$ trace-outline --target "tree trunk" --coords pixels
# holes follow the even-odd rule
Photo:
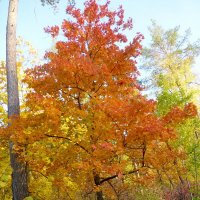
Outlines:
[[[96,186],[100,186],[100,178],[98,174],[94,174],[94,181]],[[96,194],[97,200],[104,200],[102,191],[100,190],[101,191],[97,191]]]
[[[20,115],[19,97],[18,90],[17,70],[16,65],[16,28],[17,16],[18,4],[18,0],[10,0],[9,2],[9,6],[7,22],[6,45],[6,60],[7,82],[8,105],[8,118],[11,119],[11,117]],[[10,142],[10,159],[12,170],[12,186],[13,200],[22,200],[26,197],[29,196],[28,187],[28,180],[27,165],[24,163],[18,160],[18,155],[14,152],[13,151],[13,144],[14,143]],[[10,125],[13,123],[11,122],[8,124]],[[13,134],[15,133],[10,133]]]

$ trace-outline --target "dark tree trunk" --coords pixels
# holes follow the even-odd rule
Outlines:
[[[94,181],[96,186],[100,186],[100,178],[98,174],[94,174]],[[104,200],[102,191],[100,190],[101,191],[97,191],[96,194],[97,200]]]
[[[8,105],[8,118],[21,115],[20,114],[19,98],[18,89],[17,71],[16,64],[16,30],[17,16],[18,4],[18,0],[10,0],[9,2],[9,6],[7,22],[6,45],[6,60],[7,82]],[[28,187],[28,177],[27,168],[26,164],[21,161],[18,160],[18,155],[14,152],[13,151],[13,144],[14,143],[10,142],[10,159],[12,170],[12,186],[13,200],[22,200],[26,197],[29,196]],[[11,121],[9,125],[13,125]],[[10,133],[13,134],[15,133]]]

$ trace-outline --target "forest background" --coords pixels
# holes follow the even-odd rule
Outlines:
[[[178,24],[181,28],[180,33],[184,34],[184,30],[189,27],[192,31],[192,36],[190,39],[191,42],[198,40],[198,28],[196,28],[195,19],[198,19],[197,7],[198,3],[196,2],[193,3],[185,1],[177,2],[173,5],[169,0],[165,5],[159,1],[155,6],[144,1],[140,3],[134,2],[120,2],[115,1],[115,3],[111,2],[111,8],[117,8],[119,4],[123,5],[127,17],[132,17],[134,21],[134,31],[127,33],[128,39],[133,37],[137,32],[141,32],[145,37],[142,43],[145,46],[151,48],[151,46],[148,46],[151,41],[151,37],[146,27],[151,26],[151,19],[157,20],[158,24],[167,29],[172,28]],[[29,41],[36,50],[39,56],[43,56],[46,50],[54,51],[55,40],[49,37],[44,34],[43,28],[51,25],[60,24],[65,17],[64,10],[66,2],[61,1],[57,8],[42,8],[35,0],[34,5],[28,4],[26,7],[27,1],[22,1],[20,5],[19,11],[18,35],[21,35],[23,39]],[[184,107],[184,105],[189,105],[190,101],[197,102],[190,96],[190,91],[188,92],[187,84],[180,82],[182,85],[175,88],[174,84],[170,85],[166,84],[165,78],[156,77],[155,86],[161,88],[161,94],[157,96],[159,105],[157,112],[159,116],[165,115],[174,106]],[[176,127],[178,131],[188,132],[197,131],[198,129],[198,119],[197,122],[187,120],[185,126]],[[198,77],[194,80],[196,85],[198,84],[199,71],[197,53],[194,56],[196,63],[191,62],[192,70]],[[168,108],[164,107],[163,98],[169,97],[169,93],[165,92],[169,89],[175,96],[173,102],[167,101],[170,105]],[[145,189],[141,188],[137,191],[133,191],[139,196],[136,199],[143,195]],[[70,186],[66,186],[73,190],[76,184],[67,179],[67,184],[73,184]],[[141,68],[142,78],[148,75],[145,68]],[[113,189],[116,192],[116,199],[125,198],[119,194]],[[1,185],[2,188],[7,187],[7,183],[5,186],[5,180],[2,180]],[[148,59],[148,50],[144,54],[144,58]],[[6,60],[3,52],[1,55],[1,60]],[[93,191],[95,191],[98,199],[99,188]],[[35,193],[34,199],[43,198],[38,196]],[[197,186],[195,186],[193,193],[197,193]],[[105,192],[107,196],[106,198],[115,198],[113,195],[111,197]],[[178,145],[184,145],[180,139]],[[4,0],[3,7],[8,7]],[[77,6],[82,8],[82,7],[79,1]],[[32,11],[25,9],[24,8],[32,8]],[[193,147],[196,148],[196,142],[195,140]],[[192,13],[190,16],[184,14],[186,13]],[[6,45],[2,43],[2,50]],[[197,198],[190,191],[192,197]],[[177,89],[182,95],[177,94]],[[69,193],[69,196],[77,195]],[[31,84],[28,79],[26,83]],[[197,163],[195,157],[195,168]],[[6,32],[2,32],[2,37]],[[176,149],[177,144],[173,144]],[[169,183],[172,178],[168,178]],[[120,172],[117,176],[120,178]],[[7,195],[3,188],[5,194],[4,197]],[[3,9],[4,13],[7,9]],[[20,13],[20,9],[24,10]],[[166,61],[170,63],[170,59]],[[181,76],[177,77],[181,80]],[[174,183],[170,183],[172,187]],[[150,198],[158,198],[153,196]],[[2,24],[5,24],[6,19]],[[186,116],[191,114],[186,113]],[[60,198],[55,195],[55,198]],[[175,83],[177,80],[175,76]],[[106,192],[107,189],[108,188],[104,188]],[[179,11],[180,15],[176,12]],[[39,16],[40,12],[42,16]],[[5,42],[5,39],[1,40]],[[140,60],[138,65],[140,66]],[[152,96],[155,98],[155,94]],[[118,184],[116,187],[120,187]],[[37,192],[41,194],[41,191]],[[111,148],[107,146],[106,148]],[[47,185],[47,190],[49,189]],[[57,195],[59,196],[59,191]]]

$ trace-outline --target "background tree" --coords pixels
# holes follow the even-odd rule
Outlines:
[[[150,71],[151,76],[148,77],[149,81],[149,85],[154,87],[154,91],[157,91],[156,95],[158,99],[165,95],[174,96],[173,101],[170,102],[170,97],[166,98],[166,103],[162,105],[158,105],[159,109],[159,115],[163,115],[167,113],[173,106],[178,105],[183,105],[190,100],[195,101],[195,103],[199,103],[195,100],[198,92],[198,88],[194,81],[196,81],[194,73],[192,71],[192,67],[195,61],[200,52],[200,40],[197,41],[192,44],[189,40],[190,32],[188,29],[183,36],[180,35],[180,27],[176,27],[172,29],[166,31],[161,27],[154,22],[153,22],[151,27],[149,29],[152,40],[149,48],[143,48],[143,56],[144,60],[143,69]],[[164,103],[164,101],[160,101],[160,103]]]
[[[169,30],[165,30],[154,22],[149,29],[152,39],[150,47],[144,48],[143,55],[144,60],[143,69],[149,69],[151,74],[149,78],[154,89],[155,95],[158,101],[157,114],[161,116],[165,115],[172,107],[177,106],[182,107],[186,105],[187,103],[192,102],[199,106],[198,98],[200,93],[198,84],[196,84],[196,78],[192,70],[195,60],[200,52],[200,45],[199,41],[192,43],[189,40],[190,32],[188,29],[182,37],[180,34],[180,26]],[[177,130],[179,134],[178,141],[174,144],[178,150],[186,150],[187,156],[187,160],[186,165],[189,173],[185,179],[191,180],[195,180],[196,184],[198,188],[198,183],[197,176],[199,172],[199,164],[195,156],[199,156],[200,150],[197,146],[199,142],[198,136],[199,132],[199,118],[197,118],[188,120],[183,124],[177,126]],[[196,193],[198,190],[196,187]]]

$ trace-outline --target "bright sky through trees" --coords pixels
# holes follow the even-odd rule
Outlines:
[[[166,1],[160,0],[142,0],[138,1],[134,0],[116,0],[112,1],[112,7],[118,7],[118,5],[122,4],[125,10],[126,17],[130,17],[133,18],[134,24],[134,32],[141,32],[145,37],[144,43],[145,45],[149,43],[150,37],[148,32],[148,28],[151,24],[151,19],[156,20],[159,25],[166,29],[172,28],[175,26],[180,25],[183,32],[186,28],[190,28],[192,33],[191,41],[194,41],[200,38],[200,31],[199,26],[198,19],[200,19],[200,14],[199,10],[200,6],[200,0],[170,0]],[[57,10],[55,12],[50,6],[42,7],[41,2],[37,0],[20,0],[19,14],[18,27],[18,35],[20,35],[26,40],[30,41],[35,48],[38,49],[42,57],[44,50],[51,48],[52,40],[43,30],[44,27],[51,25],[59,24],[65,17],[65,9],[67,4],[67,0],[61,0]],[[7,14],[8,1],[0,0],[0,11],[1,15],[0,22],[1,26],[0,33],[0,59],[5,59],[5,30]],[[200,62],[199,60],[195,68],[195,73],[200,73],[200,67],[197,66]],[[83,0],[75,0],[78,4],[83,2]]]

